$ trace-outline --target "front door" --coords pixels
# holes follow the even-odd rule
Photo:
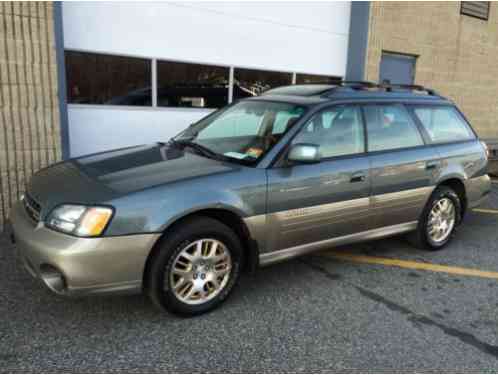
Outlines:
[[[368,229],[370,176],[369,175],[369,161],[365,151],[364,127],[360,107],[351,105],[330,107],[316,114],[302,129],[293,140],[292,144],[304,143],[319,145],[321,155],[321,162],[314,164],[302,164],[286,165],[268,170],[269,191],[268,196],[268,217],[269,231],[267,248],[275,251],[343,236]]]
[[[371,169],[372,188],[371,197],[372,223],[374,228],[404,225],[417,220],[432,190],[439,160],[439,156],[435,147],[425,145],[421,133],[404,106],[400,104],[381,104],[377,105],[366,105],[364,109],[367,131],[367,140]]]

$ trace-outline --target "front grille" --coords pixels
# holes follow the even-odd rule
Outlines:
[[[26,193],[24,197],[24,207],[29,217],[36,222],[40,222],[40,216],[41,208],[40,204],[33,199],[30,195]]]

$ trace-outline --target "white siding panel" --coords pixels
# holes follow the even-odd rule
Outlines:
[[[71,157],[128,146],[153,143],[159,141],[167,141],[173,136],[177,134],[190,124],[209,114],[213,110],[172,108],[155,110],[151,109],[118,108],[78,105],[68,105],[69,135]]]
[[[64,43],[66,48],[129,55],[255,68],[343,76],[345,71],[350,10],[350,2],[279,2],[225,2],[174,3],[162,2],[63,2]]]

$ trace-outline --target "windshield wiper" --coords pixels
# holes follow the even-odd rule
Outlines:
[[[228,158],[223,155],[219,154],[204,146],[200,144],[193,142],[189,139],[173,139],[173,138],[169,140],[171,143],[184,147],[189,147],[197,152],[197,153],[207,157],[210,158],[218,160],[222,160],[226,161]]]

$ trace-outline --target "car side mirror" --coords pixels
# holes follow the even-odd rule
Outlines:
[[[292,162],[305,163],[317,163],[320,161],[320,157],[319,146],[314,144],[307,144],[302,143],[298,144],[292,145],[288,155],[288,160]]]

